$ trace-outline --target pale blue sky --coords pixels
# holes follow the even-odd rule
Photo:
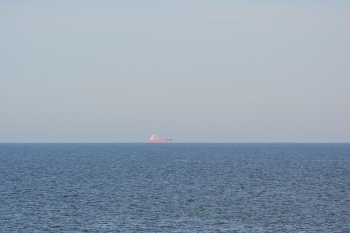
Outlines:
[[[350,1],[236,1],[21,1],[1,1],[0,94],[0,142],[146,142],[151,134],[155,133],[162,137],[172,137],[174,142],[350,142]]]

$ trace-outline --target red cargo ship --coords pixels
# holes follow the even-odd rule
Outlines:
[[[149,142],[170,142],[173,140],[169,138],[167,139],[161,139],[156,136],[157,135],[152,135],[150,139],[149,138]]]

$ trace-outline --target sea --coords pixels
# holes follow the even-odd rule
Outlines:
[[[1,195],[0,232],[350,232],[350,143],[262,143],[95,143],[11,144],[1,143],[0,148],[0,189]]]

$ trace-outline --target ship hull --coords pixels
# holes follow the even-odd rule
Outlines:
[[[171,142],[172,139],[162,139],[154,140],[150,139],[149,142]]]

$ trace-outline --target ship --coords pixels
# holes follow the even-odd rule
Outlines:
[[[157,136],[154,134],[154,136],[153,134],[149,140],[149,142],[170,142],[173,140],[169,138],[167,139],[162,139]]]

